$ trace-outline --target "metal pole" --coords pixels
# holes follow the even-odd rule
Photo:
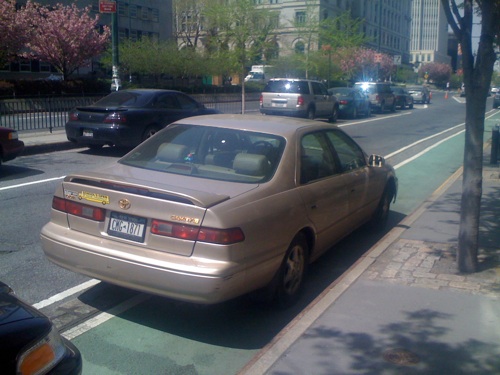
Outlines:
[[[111,14],[112,26],[111,24],[112,30],[112,76],[111,91],[118,91],[121,87],[121,82],[119,72],[119,48],[118,25],[118,15],[117,10]]]
[[[490,157],[490,164],[497,164],[498,158],[499,144],[500,140],[499,131],[499,126],[498,124],[493,127],[492,132],[491,154]]]

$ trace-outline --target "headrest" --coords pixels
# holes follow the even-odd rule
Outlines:
[[[157,155],[157,159],[163,162],[176,162],[183,161],[188,154],[188,150],[187,146],[178,144],[168,143],[164,143],[158,148]]]
[[[233,168],[236,172],[240,174],[244,174],[254,176],[262,176],[266,175],[269,170],[269,162],[266,156],[262,155],[254,154],[242,153],[238,153],[235,157],[233,163]]]

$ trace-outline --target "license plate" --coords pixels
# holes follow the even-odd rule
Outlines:
[[[272,107],[286,107],[286,103],[272,103],[272,105],[271,103]]]
[[[117,237],[139,242],[144,242],[145,232],[147,220],[145,218],[133,216],[116,212],[111,212],[110,220],[108,230],[108,234]]]
[[[86,137],[93,137],[93,130],[89,129],[84,129],[83,132],[83,136]]]

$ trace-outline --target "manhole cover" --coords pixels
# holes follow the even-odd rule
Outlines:
[[[419,359],[417,355],[407,350],[403,349],[391,349],[384,352],[383,357],[385,360],[391,363],[401,365],[415,365],[419,363]]]

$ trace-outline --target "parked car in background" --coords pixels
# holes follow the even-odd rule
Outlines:
[[[76,375],[82,373],[82,359],[79,350],[69,341],[60,335],[50,320],[38,310],[18,298],[9,286],[0,281],[0,355],[1,373],[6,375],[23,374]]]
[[[498,91],[494,94],[493,99],[493,108],[495,109],[499,107],[500,105],[500,91]]]
[[[361,90],[353,88],[341,87],[328,88],[328,92],[332,95],[336,97],[339,105],[339,116],[346,118],[356,118],[360,115],[369,116],[371,115],[371,108],[369,98]]]
[[[412,109],[414,105],[414,101],[413,97],[405,88],[396,86],[392,86],[392,90],[395,96],[396,106],[397,106],[401,109],[409,108]]]
[[[0,127],[0,166],[4,162],[14,159],[24,151],[24,142],[18,139],[18,132],[13,129],[2,127]]]
[[[54,194],[50,222],[43,227],[41,237],[43,251],[52,262],[70,270],[125,287],[191,302],[212,304],[264,288],[280,305],[287,306],[297,298],[304,280],[308,263],[315,260],[335,243],[365,223],[381,229],[386,223],[391,202],[397,194],[397,180],[394,169],[380,156],[369,156],[341,129],[328,123],[280,116],[239,115],[192,116],[172,124],[108,167],[101,166],[92,172],[69,174],[64,179]]]
[[[339,105],[336,97],[330,94],[324,84],[318,81],[302,79],[280,78],[274,78],[269,81],[261,93],[260,102],[260,113],[267,115],[280,115],[302,117],[310,119],[321,118],[326,118],[331,122],[335,122],[338,117],[338,111]]]
[[[431,98],[431,93],[427,86],[410,86],[406,88],[410,94],[413,98],[414,99],[414,103],[429,104],[430,104]]]
[[[392,91],[389,83],[375,82],[357,82],[354,87],[363,91],[369,98],[371,104],[372,110],[382,113],[386,110],[395,111],[396,108],[395,97]]]
[[[209,109],[191,97],[181,92],[173,90],[143,89],[132,89],[113,92],[90,106],[76,108],[69,113],[69,119],[65,126],[68,140],[91,148],[99,148],[105,145],[128,147],[134,147],[174,121],[187,117],[201,115],[219,113],[213,109]]]

